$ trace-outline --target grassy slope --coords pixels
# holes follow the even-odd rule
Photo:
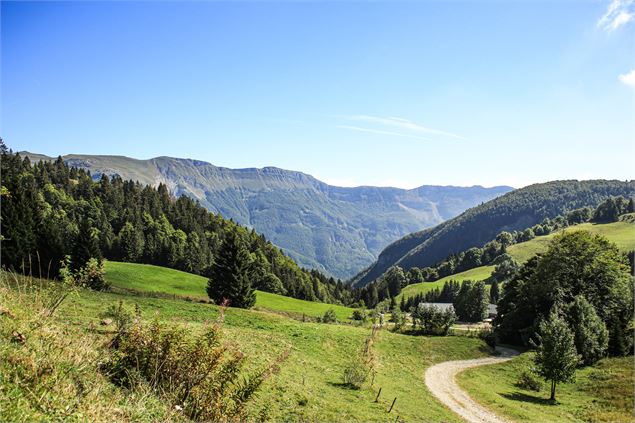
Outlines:
[[[425,388],[422,376],[428,363],[484,355],[486,351],[481,340],[459,337],[438,338],[414,337],[382,332],[376,345],[380,371],[374,384],[382,387],[383,402],[373,403],[375,391],[367,388],[357,391],[340,386],[341,376],[348,359],[359,351],[369,333],[369,329],[347,325],[332,325],[301,322],[266,312],[228,309],[225,321],[225,339],[237,344],[248,355],[253,366],[262,365],[289,348],[291,353],[280,374],[268,381],[251,410],[254,415],[260,414],[265,407],[269,418],[276,420],[309,420],[332,421],[337,420],[386,421],[387,402],[396,396],[402,399],[396,406],[395,412],[410,421],[432,420],[457,421],[442,405],[435,402]],[[186,322],[192,329],[218,316],[218,308],[212,305],[173,300],[87,292],[83,292],[81,297],[72,299],[61,312],[67,317],[83,324],[95,320],[99,311],[121,299],[127,304],[138,303],[146,318],[157,315],[161,319],[176,322]]]
[[[593,366],[581,369],[577,373],[575,383],[558,385],[556,393],[558,404],[553,406],[548,400],[550,391],[545,383],[541,392],[528,391],[514,386],[522,369],[530,366],[532,353],[525,353],[518,358],[506,363],[467,370],[458,376],[458,382],[474,398],[485,406],[516,421],[529,422],[580,422],[584,421],[605,422],[633,422],[633,392],[634,374],[633,357],[605,359]]]
[[[563,231],[569,232],[579,230],[585,230],[595,234],[605,236],[609,241],[613,242],[623,251],[635,250],[635,225],[631,222],[620,221],[615,223],[601,224],[584,223],[567,228]],[[462,281],[467,279],[478,280],[486,280],[494,269],[494,266],[482,266],[467,271],[448,276],[434,282],[425,282],[408,286],[403,290],[401,295],[412,296],[422,292],[424,293],[432,290],[436,288],[442,288],[444,281],[455,280]],[[546,251],[549,243],[558,233],[553,233],[548,235],[537,237],[529,241],[513,245],[508,248],[508,253],[519,262],[524,263],[536,254]]]
[[[585,223],[569,227],[563,230],[569,232],[580,230],[585,230],[593,234],[597,234],[606,237],[609,241],[613,242],[623,251],[629,251],[635,249],[635,225],[630,222],[621,221],[607,224],[599,224]],[[561,231],[544,236],[537,237],[529,241],[513,245],[508,248],[508,253],[515,259],[520,262],[525,262],[536,254],[546,251],[549,243]]]
[[[150,265],[107,261],[105,265],[106,273],[106,278],[113,286],[128,289],[144,292],[157,292],[200,299],[208,299],[205,289],[207,284],[207,278],[172,269]],[[353,309],[342,306],[301,300],[265,292],[256,291],[257,299],[256,308],[278,311],[298,315],[304,314],[314,317],[322,316],[330,307],[335,310],[338,319],[345,320],[351,316]]]
[[[494,269],[494,266],[484,266],[472,269],[445,277],[433,282],[426,282],[410,285],[404,288],[397,300],[401,300],[401,296],[406,296],[406,298],[414,296],[420,293],[425,293],[433,290],[436,288],[442,289],[445,282],[452,280],[460,281],[469,280],[483,280],[489,277]]]

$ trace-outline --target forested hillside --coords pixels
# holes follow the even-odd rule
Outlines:
[[[209,211],[187,196],[173,197],[163,183],[156,188],[136,182],[123,180],[120,176],[103,176],[95,183],[88,171],[70,167],[61,159],[52,162],[42,161],[32,164],[29,159],[10,152],[1,143],[2,199],[2,267],[52,278],[57,277],[65,257],[70,256],[72,270],[81,270],[91,258],[103,258],[159,265],[207,276],[224,242],[230,238],[244,254],[239,255],[246,261],[240,264],[249,274],[253,288],[303,299],[339,303],[351,303],[351,291],[340,282],[314,271],[305,271],[261,235]]]
[[[272,167],[240,169],[219,167],[203,161],[165,157],[141,160],[120,156],[67,155],[62,158],[70,166],[89,170],[96,181],[104,174],[155,186],[162,183],[177,196],[186,195],[197,200],[208,209],[264,235],[302,266],[317,269],[339,278],[348,278],[374,261],[381,250],[390,243],[409,233],[433,226],[457,215],[469,208],[508,192],[512,187],[482,187],[422,186],[411,190],[383,187],[365,187],[345,188],[328,185],[306,174]],[[55,159],[47,156],[24,152],[34,161]]]
[[[635,182],[595,180],[591,181],[557,181],[533,185],[512,192],[469,210],[457,217],[430,229],[414,233],[395,242],[385,249],[374,264],[353,279],[354,286],[364,286],[381,276],[392,266],[397,265],[407,270],[413,267],[423,268],[433,265],[454,253],[465,251],[473,247],[481,247],[504,231],[521,231],[540,223],[545,219],[550,219],[572,210],[584,207],[594,208],[609,197],[617,196],[630,197],[635,194]]]

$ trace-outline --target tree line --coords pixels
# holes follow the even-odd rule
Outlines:
[[[107,259],[164,266],[219,280],[217,264],[224,260],[236,260],[230,265],[238,267],[249,291],[257,289],[302,299],[349,305],[359,301],[359,295],[344,284],[315,270],[304,270],[263,236],[209,211],[187,196],[173,197],[165,183],[155,187],[104,175],[95,182],[88,171],[67,166],[62,159],[32,163],[29,159],[11,151],[0,141],[2,184],[2,246],[1,257],[3,267],[22,272],[30,272],[39,276],[56,278],[63,269],[78,273],[92,263]],[[240,252],[228,258],[230,248],[235,248]]]

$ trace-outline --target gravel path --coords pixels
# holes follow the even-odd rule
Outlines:
[[[497,346],[496,350],[501,355],[477,359],[443,362],[428,368],[425,374],[425,382],[428,388],[436,398],[446,405],[454,412],[470,423],[508,423],[509,421],[502,418],[478,404],[467,395],[456,383],[455,376],[459,373],[467,369],[474,367],[499,363],[508,361],[519,353],[512,349]]]

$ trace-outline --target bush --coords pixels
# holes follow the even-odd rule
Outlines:
[[[394,330],[397,331],[401,329],[406,323],[406,314],[396,309],[392,312],[390,321],[394,323]]]
[[[542,383],[538,376],[536,375],[528,369],[524,369],[520,374],[516,383],[516,386],[523,389],[539,392],[542,387]]]
[[[479,337],[486,342],[486,344],[492,348],[495,348],[497,344],[497,338],[495,332],[490,328],[488,328],[483,330],[479,333]]]
[[[239,351],[231,349],[220,342],[220,328],[216,325],[207,327],[202,333],[194,336],[179,326],[167,326],[156,321],[148,325],[139,322],[132,325],[129,330],[118,335],[117,342],[112,343],[114,349],[111,359],[101,367],[116,384],[127,387],[134,387],[140,383],[145,383],[151,387],[156,394],[174,406],[179,406],[189,418],[196,421],[225,421],[231,419],[240,420],[244,414],[244,409],[248,401],[253,398],[262,383],[269,375],[278,370],[277,366],[286,356],[279,358],[273,366],[247,375],[242,370],[246,357]]]
[[[324,314],[321,320],[324,323],[336,323],[337,321],[337,317],[334,309],[333,308],[329,308]]]
[[[78,320],[71,324],[65,317],[55,315],[56,311],[74,291],[63,283],[42,280],[0,271],[0,422],[97,421],[178,421],[183,417],[173,409],[147,393],[147,389],[125,390],[117,389],[96,370],[97,361],[103,357],[102,343],[87,329],[91,323]]]
[[[363,361],[360,357],[355,357],[345,368],[343,374],[343,380],[344,384],[348,385],[356,389],[360,389],[362,385],[366,380],[368,376],[369,371],[367,367]]]
[[[124,302],[120,300],[117,305],[110,305],[104,312],[100,313],[100,318],[105,319],[112,319],[116,326],[118,332],[125,332],[133,321],[133,313],[124,307],[123,303]],[[137,319],[140,318],[140,310],[137,305],[135,308],[135,312]]]
[[[362,309],[357,309],[353,311],[351,318],[353,320],[360,321],[364,322],[367,321],[367,316],[366,312]]]
[[[103,261],[93,258],[89,259],[83,267],[75,271],[71,271],[71,260],[70,256],[66,256],[64,260],[62,261],[60,271],[60,279],[67,284],[72,285],[82,286],[99,291],[106,291],[110,289],[110,284],[104,279],[105,272],[103,264]]]

